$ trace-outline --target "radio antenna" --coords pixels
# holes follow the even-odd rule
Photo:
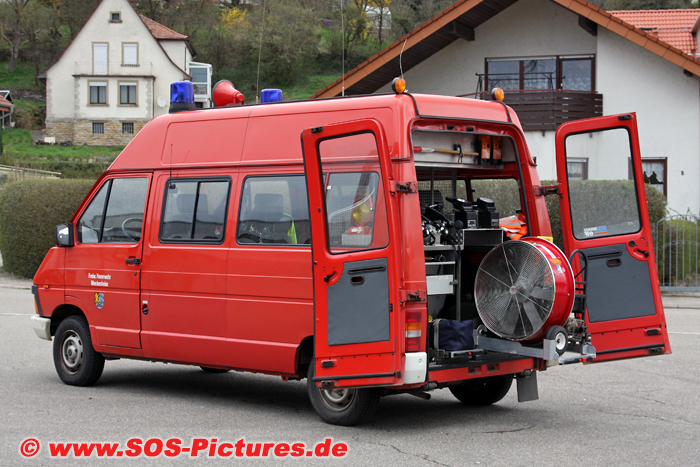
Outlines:
[[[399,61],[401,78],[404,79],[404,75],[402,67],[402,56],[407,40],[406,38],[402,46],[402,48],[400,54]]]
[[[345,95],[345,87],[344,85],[345,71],[344,52],[345,54],[344,31],[344,12],[343,5],[345,1],[341,0],[341,32],[342,42],[341,40],[342,46],[342,79],[341,96],[344,97]]]
[[[266,0],[263,0],[263,10],[262,17],[260,34],[259,49],[258,64],[257,68],[256,89],[256,98],[255,102],[258,103],[259,87],[260,66],[261,60],[261,55],[263,36],[264,28],[264,24],[266,5]]]

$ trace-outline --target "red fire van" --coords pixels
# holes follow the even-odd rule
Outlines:
[[[311,405],[325,422],[343,425],[357,424],[372,414],[382,396],[407,392],[427,399],[431,390],[447,388],[464,404],[489,405],[503,399],[515,379],[520,401],[537,399],[536,373],[552,365],[595,362],[670,353],[649,225],[635,114],[623,114],[562,124],[556,135],[558,184],[542,187],[516,113],[502,102],[396,92],[391,94],[231,107],[181,112],[156,118],[137,135],[94,186],[69,223],[57,227],[57,246],[50,250],[34,279],[36,314],[31,321],[38,336],[53,341],[55,368],[64,383],[81,386],[95,384],[107,359],[126,358],[197,365],[208,371],[238,370],[307,380]],[[559,197],[565,254],[554,245],[545,200],[547,194]],[[591,182],[582,182],[582,163]]]

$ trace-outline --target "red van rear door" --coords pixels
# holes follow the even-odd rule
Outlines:
[[[398,294],[399,274],[397,247],[399,241],[397,229],[395,200],[390,194],[390,162],[383,129],[375,119],[351,122],[307,129],[302,134],[302,139],[311,218],[315,323],[315,379],[322,388],[396,384],[400,379],[397,335],[399,308]]]
[[[577,250],[583,252],[587,260],[587,309],[585,318],[597,355],[595,361],[599,361],[671,353],[660,291],[649,220],[635,114],[624,114],[576,121],[563,124],[556,132],[557,168],[561,191],[560,198],[561,219],[565,248],[568,255]],[[574,270],[580,270],[581,262],[574,258]]]

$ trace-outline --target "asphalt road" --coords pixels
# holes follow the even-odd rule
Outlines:
[[[372,423],[352,428],[329,426],[319,420],[307,399],[304,382],[284,382],[277,377],[239,373],[207,374],[195,367],[123,360],[108,362],[101,380],[91,389],[66,386],[57,378],[52,361],[52,343],[38,339],[31,330],[28,317],[34,311],[30,291],[0,287],[0,352],[4,358],[0,370],[0,465],[178,465],[240,463],[251,465],[274,462],[323,465],[330,460],[310,457],[273,459],[209,459],[203,456],[119,458],[51,459],[47,445],[51,441],[125,442],[131,438],[181,438],[185,447],[195,438],[217,439],[219,443],[239,441],[305,443],[309,448],[329,437],[348,445],[348,454],[334,462],[339,465],[416,466],[495,466],[633,466],[691,466],[700,463],[700,298],[667,303],[667,319],[671,335],[673,355],[586,366],[576,365],[553,368],[539,375],[540,401],[518,404],[514,387],[501,403],[487,408],[468,408],[457,402],[447,390],[434,391],[430,402],[407,395],[384,398]],[[37,455],[26,460],[20,454],[20,445],[26,438],[35,438],[43,445]]]

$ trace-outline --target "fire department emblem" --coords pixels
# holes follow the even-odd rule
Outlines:
[[[104,293],[95,293],[94,295],[94,299],[95,305],[98,309],[102,309],[105,303],[105,298]]]

